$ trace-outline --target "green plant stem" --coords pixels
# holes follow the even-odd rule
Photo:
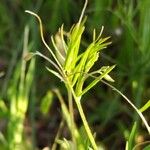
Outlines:
[[[80,136],[75,124],[74,122],[73,126],[74,124],[74,130],[71,126],[71,118],[70,113],[68,109],[68,108],[64,102],[63,98],[60,93],[58,89],[55,89],[54,92],[57,96],[60,102],[64,118],[67,124],[70,131],[73,131],[74,134],[73,134],[76,140],[77,145],[75,146],[80,146],[76,148],[76,149],[80,147],[80,150],[83,150],[84,148],[83,143],[81,143],[79,142],[80,138]]]
[[[56,150],[57,146],[57,141],[59,138],[63,128],[64,124],[64,120],[62,118],[62,121],[60,123],[56,136],[53,144],[51,148],[51,150]]]
[[[89,139],[93,148],[95,149],[93,150],[98,150],[96,143],[93,136],[90,128],[87,121],[85,116],[80,102],[81,98],[82,97],[78,97],[74,96],[75,101],[77,105],[78,110],[80,114],[84,127],[87,133]]]
[[[141,119],[143,122],[149,134],[150,134],[150,125],[149,127],[148,123],[143,115],[136,107],[127,97],[116,88],[110,84],[104,81],[104,80],[100,81],[102,82],[108,86],[110,87],[124,98],[133,108],[141,118]]]
[[[81,102],[81,96],[79,96],[77,97],[74,91],[74,90],[71,85],[70,81],[66,78],[66,82],[68,86],[68,87],[70,90],[72,94],[76,104],[81,118],[86,132],[93,148],[95,149],[93,150],[98,150],[96,143],[93,136],[90,128],[87,121],[83,111],[82,106],[80,100]]]

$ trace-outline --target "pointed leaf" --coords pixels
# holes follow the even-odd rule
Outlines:
[[[132,128],[130,135],[128,139],[128,150],[132,150],[133,148],[135,137],[137,127],[137,123],[135,122]]]
[[[53,100],[53,93],[50,91],[47,92],[47,93],[42,99],[40,107],[41,112],[45,115],[47,114],[52,104]]]
[[[112,66],[109,68],[102,74],[93,81],[91,82],[93,83],[91,83],[83,90],[81,94],[79,94],[80,96],[84,94],[88,91],[94,86],[108,74],[115,66],[114,64],[113,66]]]
[[[83,23],[82,25],[80,25],[77,23],[72,29],[71,34],[70,32],[68,47],[66,59],[65,63],[64,68],[69,74],[74,67],[77,59],[77,57],[78,53],[81,40],[81,37],[83,33],[84,29]]]
[[[147,110],[150,106],[150,99],[143,107],[139,109],[142,113],[143,112]]]
[[[57,72],[47,67],[45,68],[51,73],[57,77],[62,81],[64,81],[61,75]]]

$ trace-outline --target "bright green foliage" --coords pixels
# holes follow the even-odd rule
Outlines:
[[[147,110],[150,106],[150,99],[141,109],[140,107],[140,111],[143,112]]]
[[[80,101],[81,101],[81,97],[99,82],[103,79],[108,81],[113,82],[115,81],[107,74],[116,66],[104,66],[97,70],[92,72],[90,72],[96,61],[98,60],[101,50],[107,47],[111,42],[106,42],[110,37],[101,38],[102,30],[96,39],[96,33],[94,29],[93,34],[93,40],[86,49],[81,51],[81,41],[83,33],[85,29],[84,24],[85,20],[82,21],[83,15],[86,5],[86,3],[78,23],[75,24],[67,34],[63,29],[63,26],[60,28],[58,33],[60,34],[59,39],[55,35],[55,39],[51,36],[52,43],[56,52],[53,52],[45,41],[43,36],[43,32],[41,20],[38,15],[34,14],[33,12],[27,11],[26,12],[31,14],[38,18],[40,25],[41,37],[43,42],[48,49],[52,55],[55,63],[50,59],[39,52],[35,53],[44,58],[50,62],[54,66],[56,70],[52,70],[47,67],[48,70],[62,81],[63,81],[69,93],[70,90],[74,99],[81,117],[86,132],[88,136],[90,142],[93,148],[97,150],[97,146],[94,139],[85,117]],[[133,16],[133,3],[129,3],[132,4],[128,8],[129,10],[127,15],[126,22],[127,26],[133,31],[135,31],[131,23]],[[143,116],[137,109],[121,92],[117,90],[111,85],[107,84],[114,89],[127,100],[127,101],[138,113],[144,121],[147,127],[149,132],[149,127]],[[71,109],[69,108],[70,121],[65,117],[68,124],[69,128],[73,128],[73,124],[68,123],[72,122],[73,118],[72,113],[73,109],[73,104],[69,104],[69,107],[72,107]],[[130,148],[132,147],[133,136],[136,128],[133,128],[133,133],[132,131],[128,142],[127,143],[127,147]],[[92,81],[85,87],[84,84],[87,79],[92,77]],[[126,10],[122,4],[123,3],[119,3],[120,11],[124,12]],[[62,143],[66,145],[71,145],[65,139]],[[62,108],[63,112],[67,112],[67,108]],[[62,54],[61,47],[65,54]],[[68,99],[69,103],[70,103],[71,99]],[[64,117],[65,116],[68,113],[64,113]],[[61,61],[58,56],[62,59]],[[66,34],[66,38],[64,37]],[[63,105],[61,101],[62,107]]]
[[[86,20],[82,21],[83,14],[87,3],[85,3],[85,5],[81,14],[81,16],[78,23],[73,26],[68,34],[66,42],[64,39],[65,32],[63,30],[63,26],[61,27],[59,31],[60,36],[59,40],[61,44],[61,47],[63,47],[65,54],[63,57],[60,47],[56,38],[51,37],[53,45],[55,49],[56,53],[54,53],[45,41],[43,34],[43,30],[42,23],[40,17],[36,14],[30,11],[25,11],[28,13],[35,16],[38,19],[40,26],[41,37],[44,44],[47,48],[51,54],[55,61],[56,62],[54,62],[46,56],[40,53],[41,52],[36,52],[35,55],[38,55],[42,57],[51,63],[56,69],[57,70],[52,70],[47,67],[48,72],[49,71],[57,77],[62,81],[63,81],[68,90],[69,95],[70,91],[74,98],[75,102],[77,106],[86,131],[89,139],[93,148],[97,150],[97,146],[96,144],[93,136],[86,120],[82,107],[80,103],[81,97],[84,94],[88,91],[100,81],[104,78],[109,81],[113,81],[111,77],[107,74],[116,66],[107,67],[103,67],[97,71],[93,71],[95,72],[91,76],[89,71],[90,71],[93,66],[98,59],[101,50],[107,47],[111,42],[105,42],[110,38],[101,38],[102,30],[100,33],[98,37],[96,39],[96,34],[94,29],[93,35],[93,39],[92,43],[88,46],[86,50],[82,52],[78,51],[80,50],[80,45],[83,32],[85,27],[84,26],[85,21]],[[70,122],[72,122],[70,127],[72,132],[74,128],[73,113],[73,106],[71,102],[72,101],[70,98],[69,103],[69,112],[71,116]],[[96,77],[95,77],[87,87],[83,88],[83,86],[87,78],[90,77],[98,73],[100,75]],[[57,57],[58,55],[62,58],[64,58],[64,63]],[[61,110],[67,110],[65,109],[61,108],[63,109]],[[73,135],[72,133],[72,137],[73,139]],[[74,143],[76,139],[74,139]],[[67,114],[66,112],[64,115]]]
[[[59,78],[61,87],[64,82],[68,92],[70,88],[72,93],[80,103],[84,94],[89,93],[84,98],[89,100],[83,101],[84,107],[88,116],[89,123],[94,125],[92,132],[98,131],[96,134],[96,142],[104,145],[105,149],[124,149],[121,145],[124,140],[121,133],[127,132],[130,133],[129,129],[130,123],[136,121],[137,125],[136,131],[137,137],[142,135],[145,141],[149,136],[137,115],[138,110],[140,115],[145,115],[148,123],[149,121],[149,101],[142,100],[149,98],[150,51],[150,0],[93,0],[89,1],[88,7],[85,13],[89,16],[86,25],[82,19],[69,30],[72,22],[76,20],[80,12],[83,1],[63,0],[57,0],[17,1],[9,1],[2,0],[0,3],[0,44],[0,84],[1,88],[0,101],[0,129],[2,129],[0,133],[0,149],[5,150],[9,144],[4,131],[8,126],[3,127],[10,119],[9,117],[17,116],[17,112],[22,111],[16,105],[22,106],[21,101],[19,105],[18,102],[25,94],[22,87],[21,75],[24,71],[20,69],[22,65],[18,59],[22,50],[23,36],[22,31],[27,21],[31,28],[31,34],[30,38],[33,50],[37,50],[41,49],[42,51],[34,53],[28,53],[23,59],[28,60],[34,55],[38,55],[50,62],[51,66],[41,59],[37,61],[42,67],[45,62],[49,72]],[[49,101],[40,97],[47,91],[49,91],[48,87],[52,84],[58,85],[54,83],[52,78],[45,84],[39,80],[32,85],[32,92],[30,96],[30,104],[27,119],[31,119],[32,140],[33,149],[37,149],[36,140],[37,136],[35,136],[37,122],[34,122],[34,119],[37,115],[33,109],[37,107],[39,98],[42,98],[42,108],[43,112],[47,112]],[[54,53],[58,61],[50,57],[45,57],[42,53],[46,54],[45,49],[40,47],[41,43],[34,18],[30,18],[24,14],[22,10],[29,8],[40,14],[44,21],[44,29],[47,33],[45,37],[49,45],[50,38],[54,48]],[[105,84],[114,81],[107,71],[112,70],[111,66],[101,66],[107,64],[118,64],[113,74],[116,81],[115,86],[132,99],[131,101],[138,109],[135,113],[119,100],[126,99],[125,95],[119,96],[114,94],[115,90],[120,95],[121,93],[111,86],[114,92],[111,92],[110,89],[103,88],[103,85],[94,88],[94,98],[97,100],[90,99],[93,94],[90,94],[91,88],[101,81]],[[94,45],[97,41],[93,43],[96,38],[96,33],[103,24],[107,30],[105,33],[112,36],[113,45],[110,47],[111,51],[102,52],[101,50],[95,53],[86,52],[89,47]],[[63,122],[65,122],[69,130],[73,130],[71,114],[68,105],[61,104]],[[136,147],[133,138],[128,139],[128,145],[134,149],[142,149],[149,150],[148,142],[136,143]],[[41,67],[35,66],[36,71],[35,80],[42,77],[42,81],[47,76]],[[87,141],[83,149],[87,149],[92,146],[85,129],[80,135],[84,133],[84,138]],[[72,138],[64,140],[60,133],[60,137],[63,142],[75,145]],[[93,40],[88,44],[93,28],[96,28],[93,33]],[[15,135],[18,131],[18,127],[14,127],[11,132]],[[122,130],[115,129],[120,125],[125,126]],[[71,100],[68,97],[68,101],[64,100],[64,104],[69,104]],[[25,70],[25,77],[28,70],[28,62]],[[100,57],[100,67],[98,63],[94,64]],[[67,97],[64,92],[64,88],[63,90],[63,96]],[[60,25],[59,31],[54,35]],[[103,140],[100,135],[105,135]],[[26,136],[23,140],[29,140]],[[81,29],[77,24],[82,25]],[[28,108],[24,107],[23,112]],[[48,37],[52,33],[53,37]],[[108,39],[103,44],[107,44]],[[54,137],[54,133],[49,133]],[[36,84],[40,85],[37,89]],[[149,125],[147,128],[150,131]],[[37,141],[37,144],[42,144]],[[71,50],[73,46],[73,52]],[[83,128],[85,127],[80,124]],[[24,148],[20,147],[21,150]]]
[[[92,43],[88,46],[86,50],[80,54],[79,54],[81,39],[84,29],[84,22],[86,21],[84,21],[80,24],[78,23],[73,26],[68,34],[67,41],[66,43],[64,40],[64,32],[62,29],[64,28],[61,28],[60,32],[61,36],[62,43],[66,53],[66,56],[64,64],[62,67],[64,68],[64,73],[71,86],[75,88],[75,94],[78,96],[80,96],[84,94],[95,85],[103,78],[107,79],[108,81],[112,81],[109,76],[108,73],[115,67],[113,66],[104,70],[104,68],[99,72],[100,76],[98,77],[90,84],[84,89],[82,89],[85,81],[87,78],[88,74],[90,70],[98,59],[99,55],[101,50],[107,47],[111,42],[106,42],[109,38],[110,37],[105,38],[101,38],[101,35],[98,36],[96,40],[94,37]],[[54,46],[56,51],[59,51],[59,49],[56,45],[58,44],[52,39],[52,42]],[[49,69],[49,71],[56,75],[58,77],[62,80],[59,74]],[[62,79],[67,82],[66,79]],[[92,36],[95,37],[95,35]]]
[[[47,114],[48,112],[51,107],[53,100],[53,93],[50,91],[48,91],[46,95],[42,98],[41,102],[40,109],[43,114]]]
[[[95,87],[94,96],[98,101],[90,102],[90,106],[93,110],[87,112],[88,116],[89,122],[94,125],[93,132],[97,131],[96,141],[105,145],[107,149],[117,149],[123,139],[120,130],[115,130],[119,123],[125,126],[122,130],[128,132],[129,122],[137,121],[136,133],[138,137],[138,132],[145,140],[148,136],[138,117],[137,113],[143,118],[145,115],[148,122],[149,102],[142,100],[149,98],[149,92],[150,54],[150,5],[150,0],[118,0],[115,2],[112,0],[96,0],[90,1],[86,13],[88,17],[86,24],[89,29],[85,28],[85,21],[82,21],[83,15],[75,25],[69,30],[68,29],[72,22],[77,19],[82,1],[63,0],[49,1],[37,0],[39,1],[8,1],[2,0],[0,4],[0,17],[1,21],[0,25],[1,29],[0,36],[0,53],[0,83],[1,87],[0,104],[0,128],[7,119],[12,120],[17,118],[18,112],[23,115],[27,109],[26,105],[21,111],[19,107],[25,105],[24,98],[28,95],[25,89],[23,78],[26,78],[29,68],[27,63],[27,68],[23,71],[21,63],[17,58],[21,54],[23,39],[20,35],[23,27],[27,20],[31,27],[31,39],[34,39],[34,42],[31,41],[34,50],[39,50],[40,42],[34,18],[29,19],[21,10],[29,8],[39,13],[45,20],[44,31],[48,32],[46,39],[48,43],[51,38],[54,50],[53,52],[49,47],[50,43],[46,46],[50,52],[52,57],[46,56],[39,52],[33,53],[29,53],[23,58],[28,61],[33,55],[38,55],[50,62],[51,66],[46,64],[48,71],[58,77],[61,83],[64,83],[68,93],[70,92],[74,100],[73,107],[77,100],[77,106],[84,121],[83,129],[86,126],[82,133],[78,132],[80,135],[84,132],[84,139],[89,142],[84,143],[83,149],[87,149],[94,146],[86,133],[89,132],[82,110],[81,104],[82,96],[88,92],[100,81],[109,86],[121,96],[116,96],[103,86]],[[41,93],[48,91],[47,86],[37,80],[37,83],[41,85],[36,89],[36,83],[35,81],[30,99],[31,104],[29,107],[28,120],[31,116],[31,126],[34,140],[34,114],[34,106],[33,102],[34,97],[40,98]],[[73,120],[72,116],[73,112],[70,108],[71,98],[68,97],[68,101],[64,100],[61,104],[63,122],[65,122],[71,132],[77,130],[72,125]],[[113,43],[109,52],[109,56],[101,51],[110,41],[106,38],[102,38],[101,34],[96,39],[96,33],[103,24],[107,31],[106,35],[111,34]],[[117,68],[114,73],[117,83],[115,84],[122,92],[118,91],[112,86],[108,85],[107,81],[114,82],[109,73],[114,66],[98,66],[98,60],[101,55],[100,64],[117,64]],[[126,149],[141,148],[149,149],[146,142],[139,143],[134,147],[133,128],[128,140]],[[71,139],[64,139],[59,136],[63,142],[67,145],[76,146],[80,150],[77,136],[74,135],[75,142],[71,134]],[[9,144],[7,139],[3,134],[3,127],[0,136],[0,149],[5,149]],[[46,113],[52,102],[43,97],[41,105],[41,110]],[[134,113],[129,109],[124,104],[120,103],[121,97],[125,98],[132,107],[137,111]],[[37,70],[36,78],[43,76],[45,80],[45,72],[39,67],[35,67]],[[135,105],[131,105],[126,97],[122,94],[124,92],[132,98]],[[19,134],[17,126],[10,130],[14,136]],[[87,43],[87,36],[89,42],[92,35],[92,28],[96,28],[93,33],[93,39],[89,45]],[[108,134],[102,142],[99,134],[105,135],[108,131],[112,133]],[[48,37],[49,33],[54,33],[60,25],[59,31],[52,37]],[[83,101],[85,109],[90,110],[85,106],[89,105],[87,101]],[[101,39],[106,40],[99,45],[97,39]],[[43,59],[39,59],[38,64],[43,65]],[[99,49],[94,52],[97,44]],[[150,131],[149,124],[145,127]],[[95,129],[95,124],[101,123]],[[86,98],[88,99],[90,94],[87,94]],[[99,133],[99,127],[103,131]],[[63,96],[67,97],[65,94],[63,92]],[[128,120],[125,123],[124,118]],[[65,25],[61,25],[63,21]],[[38,95],[34,95],[37,91]],[[83,34],[86,35],[83,39]],[[11,125],[14,125],[15,120]],[[16,138],[9,138],[14,140]],[[120,117],[115,117],[119,115]]]
[[[126,150],[132,150],[134,146],[135,140],[135,138],[137,126],[136,121],[133,126],[130,134],[128,138],[128,140],[126,144]]]
[[[84,22],[80,23],[82,24],[77,23],[74,27],[72,27],[69,33],[69,35],[67,47],[68,47],[66,51],[67,51],[65,62],[64,68],[65,70],[68,74],[72,73],[74,69],[77,62],[76,63],[77,59],[77,58],[79,51],[81,40],[82,35],[85,27],[83,26],[84,24]]]
[[[108,42],[109,37],[101,38],[102,30],[96,39],[96,33],[94,29],[93,34],[93,40],[85,50],[81,50],[81,41],[85,28],[85,20],[82,19],[87,3],[86,1],[79,20],[70,30],[68,33],[65,32],[62,25],[55,37],[51,37],[52,42],[55,52],[53,52],[49,46],[45,41],[43,34],[43,30],[41,20],[38,15],[30,11],[25,11],[35,16],[38,20],[40,24],[40,29],[42,41],[49,51],[53,58],[53,59],[47,57],[39,52],[36,52],[35,55],[39,55],[48,61],[54,67],[53,69],[47,68],[47,70],[64,82],[66,88],[69,96],[71,92],[71,97],[73,97],[78,109],[80,115],[83,122],[84,127],[89,139],[92,148],[97,150],[97,146],[94,138],[84,114],[81,104],[81,100],[82,96],[92,88],[99,82],[101,81],[116,91],[134,108],[141,118],[146,126],[149,132],[149,126],[146,121],[143,115],[129,99],[117,89],[106,82],[103,79],[110,82],[114,82],[114,81],[109,74],[115,66],[103,66],[98,69],[94,71],[92,70],[95,63],[98,59],[102,49],[106,48],[111,42]],[[135,31],[135,26],[132,22],[138,8],[137,6],[135,11],[134,8],[134,3],[128,0],[125,2],[118,1],[118,10],[113,13],[127,26],[126,31],[123,49],[124,53],[120,53],[120,62],[124,60],[123,64],[128,64],[133,67],[134,58],[132,58],[134,43],[135,41],[139,47],[139,41],[136,40],[137,33]],[[68,110],[63,108],[62,109],[64,113],[63,115],[66,116],[68,111],[70,117],[64,117],[72,133],[73,123],[69,123],[74,121],[73,118],[73,107],[72,98],[68,98],[69,108]],[[127,147],[131,147],[133,139],[135,128],[133,128],[133,131],[127,143]],[[136,74],[137,78],[136,80],[140,83],[137,79],[141,76],[136,72],[137,68],[133,69],[131,73]],[[90,82],[85,87],[85,81],[91,78]],[[63,140],[66,145],[69,145],[67,141]],[[72,134],[72,142],[75,143],[75,142]],[[139,88],[133,90],[138,92]],[[69,122],[67,118],[71,118]],[[128,34],[131,34],[129,38]],[[142,63],[144,59],[141,59]],[[139,93],[141,94],[142,89]],[[139,98],[137,100],[139,103]],[[134,81],[132,77],[132,81]],[[138,48],[141,49],[141,47]]]

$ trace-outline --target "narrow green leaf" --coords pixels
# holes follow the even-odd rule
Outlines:
[[[114,80],[111,76],[107,74],[104,78],[106,80],[110,82],[114,82]]]
[[[82,74],[84,72],[84,68],[87,60],[88,58],[88,56],[94,45],[94,43],[91,43],[87,49],[83,54],[80,61],[79,62],[79,63],[76,69],[76,72],[74,72],[75,74],[73,78],[73,85],[74,85],[79,77],[80,76],[82,76],[81,72]]]
[[[61,40],[64,52],[65,52],[65,56],[66,56],[68,48],[68,47],[65,41],[64,36],[64,35],[68,33],[65,33],[63,29],[63,25],[62,25],[59,31],[60,33]],[[67,36],[68,38],[68,35]]]
[[[96,39],[99,41],[95,41],[100,45],[103,43],[108,45],[108,43],[110,44],[110,42],[107,42],[106,41],[111,38],[110,37],[109,35],[108,37],[104,38]],[[106,43],[104,43],[105,41]]]
[[[85,68],[85,72],[87,72],[91,69],[94,64],[98,59],[99,55],[99,53],[95,53],[92,55],[91,56],[87,62],[86,63]]]
[[[29,98],[29,94],[32,86],[34,76],[35,64],[35,58],[33,58],[30,63],[28,69],[27,74],[26,72],[25,83],[25,96],[27,100]]]
[[[97,71],[101,74],[103,74],[103,72],[104,72],[110,67],[108,66],[104,66],[99,70]],[[114,80],[110,77],[111,76],[107,74],[104,78],[106,80],[110,82],[114,82]]]
[[[137,127],[137,123],[135,122],[133,126],[130,134],[128,140],[128,150],[132,150],[134,145],[135,136]]]
[[[150,100],[148,100],[148,101],[143,107],[138,110],[141,112],[143,112],[147,110],[150,106]]]
[[[88,91],[94,86],[108,74],[115,66],[114,64],[113,66],[112,66],[109,68],[102,74],[93,81],[91,81],[93,82],[89,84],[89,85],[82,91],[83,92],[78,95],[80,96],[84,94]]]
[[[69,73],[71,72],[72,68],[74,68],[76,61],[77,61],[77,57],[78,53],[81,40],[81,37],[83,33],[84,29],[83,23],[82,25],[79,25],[78,23],[72,28],[69,38],[69,40],[67,54],[64,66],[64,69]]]
[[[126,141],[126,143],[125,150],[129,150],[129,149],[128,146],[129,148],[128,144],[129,146],[128,141]]]
[[[64,81],[64,80],[61,75],[57,72],[47,67],[45,68],[51,73],[57,77],[62,81]]]
[[[53,93],[50,91],[48,91],[46,95],[42,98],[40,108],[41,112],[45,115],[46,115],[51,107],[53,100]]]
[[[62,42],[60,38],[60,35],[57,34],[59,34],[58,32],[55,36],[55,41],[54,40],[53,36],[51,36],[51,40],[56,52],[56,55],[60,63],[63,64],[65,60],[64,55],[63,57],[63,52],[61,51],[64,51],[62,47]],[[55,42],[56,41],[56,44]]]
[[[35,54],[45,59],[46,60],[58,70],[58,72],[62,72],[61,68],[59,68],[59,66],[53,61],[46,56],[41,53],[40,53],[38,50]]]
[[[55,66],[59,66],[57,68],[63,69],[61,65],[57,59],[54,53],[46,42],[44,38],[43,32],[43,28],[41,19],[38,15],[31,11],[27,10],[25,12],[30,14],[34,16],[38,19],[39,23],[40,31],[41,38],[43,43],[49,51],[56,62],[56,64],[52,62],[52,64],[55,64]],[[40,53],[35,53],[41,55],[42,56]]]
[[[95,41],[96,37],[96,30],[94,28],[93,33],[93,41]]]

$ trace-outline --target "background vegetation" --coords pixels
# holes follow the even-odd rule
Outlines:
[[[35,19],[24,13],[26,9],[31,10],[39,14],[43,21],[44,30],[44,34],[47,41],[51,47],[50,36],[56,34],[60,26],[64,24],[65,31],[68,31],[72,25],[78,21],[84,2],[83,0],[35,0],[31,1],[29,0],[23,1],[15,0],[11,1],[7,0],[1,0],[0,5],[0,90],[0,144],[7,147],[8,144],[13,145],[12,139],[18,138],[19,132],[24,131],[24,137],[25,149],[41,149],[47,146],[52,146],[55,137],[61,121],[61,113],[60,104],[57,97],[50,92],[55,88],[59,88],[64,98],[67,97],[65,88],[62,83],[45,69],[48,64],[44,59],[37,57],[26,63],[22,58],[27,51],[34,52],[38,50],[49,57],[49,54],[41,42],[38,25]],[[116,68],[112,71],[111,75],[116,82],[112,84],[123,92],[126,96],[130,98],[137,108],[141,108],[150,98],[150,44],[150,0],[145,0],[89,0],[85,13],[88,17],[82,45],[83,47],[87,45],[92,38],[92,33],[93,27],[100,31],[102,24],[105,28],[102,37],[111,36],[112,44],[102,52],[100,58],[95,67],[96,68],[100,66],[117,64]],[[96,138],[105,149],[124,149],[126,142],[130,137],[132,148],[137,144],[150,140],[148,133],[134,110],[117,94],[104,84],[100,83],[84,96],[82,103],[83,108],[88,121],[93,132],[96,132]],[[75,111],[75,118],[77,125],[82,133],[82,125],[81,120],[77,111]],[[69,139],[70,135],[67,128],[63,127],[62,137]],[[148,122],[150,121],[149,110],[145,110],[144,115]],[[129,135],[133,126],[134,131],[133,138]],[[139,145],[142,150],[147,144]],[[133,125],[136,120],[136,126]],[[19,122],[19,126],[15,125]],[[0,148],[4,149],[1,145]]]

